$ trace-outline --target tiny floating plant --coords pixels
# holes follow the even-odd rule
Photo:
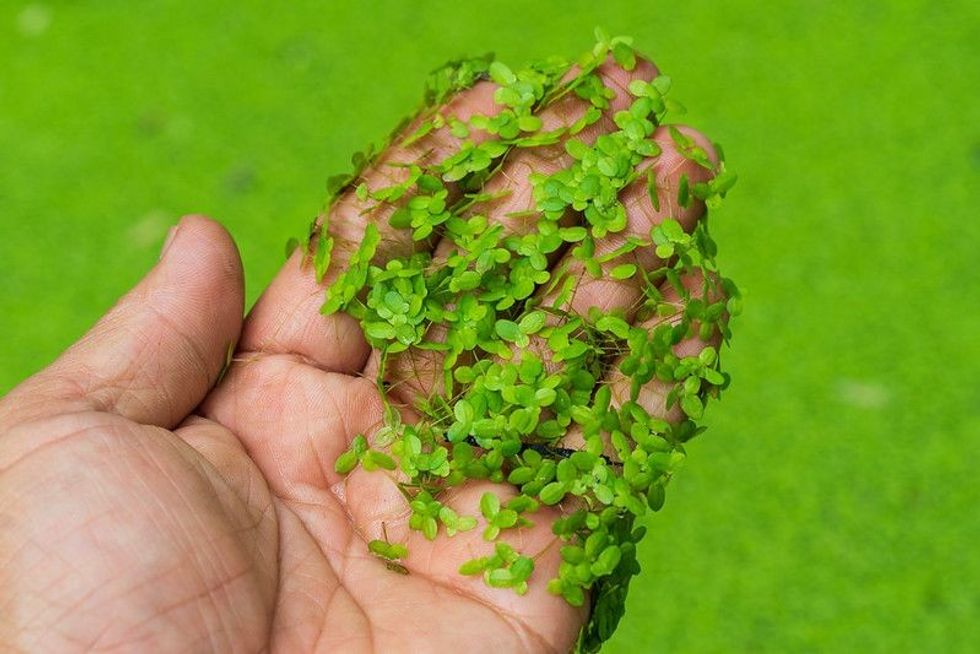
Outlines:
[[[607,85],[609,67],[633,71],[639,60],[628,37],[611,38],[598,29],[596,46],[574,62],[553,58],[515,70],[489,56],[452,62],[434,72],[426,86],[424,106],[392,141],[416,159],[385,163],[398,169],[389,185],[369,187],[360,174],[379,158],[371,152],[354,156],[354,172],[330,179],[330,202],[352,189],[366,216],[387,205],[386,221],[368,221],[359,243],[349,243],[345,266],[326,284],[325,314],[343,312],[357,319],[378,360],[376,382],[386,404],[385,423],[372,437],[358,436],[334,464],[341,475],[358,468],[388,474],[404,496],[409,526],[431,541],[481,527],[488,553],[461,564],[459,574],[481,576],[488,586],[527,593],[538,553],[520,551],[505,538],[548,514],[561,561],[546,588],[574,606],[590,605],[590,616],[578,639],[579,651],[595,652],[612,634],[623,613],[630,579],[640,571],[635,549],[646,531],[636,521],[662,509],[666,486],[685,457],[684,443],[704,430],[698,424],[707,402],[730,384],[717,352],[730,338],[729,318],[741,310],[738,287],[719,272],[707,218],[681,219],[693,211],[715,211],[736,180],[716,145],[712,155],[684,130],[670,123],[684,108],[670,97],[671,78],[633,79],[625,90]],[[494,180],[512,157],[541,150],[543,160],[562,162],[557,170],[530,172],[531,207],[501,216],[495,207],[509,191]],[[442,499],[447,489],[486,479],[512,491],[483,493],[477,515],[461,515]],[[486,80],[494,84],[495,113],[458,116],[446,104],[464,90]],[[321,280],[327,273],[339,233],[323,221],[311,230],[308,257]],[[588,282],[627,288],[628,304],[582,306],[578,292]],[[386,538],[369,542],[367,548],[393,571],[408,575],[406,545],[389,542]],[[695,170],[664,186],[656,163],[668,146]],[[638,230],[623,196],[640,187],[656,219]],[[440,129],[452,136],[453,149],[436,158],[412,148]],[[541,120],[543,110],[576,97],[578,116],[562,124]],[[613,118],[604,133],[595,137],[593,126],[606,116]],[[612,112],[613,100],[626,93],[620,110]],[[402,245],[385,249],[385,239]],[[415,418],[404,420],[406,406]]]

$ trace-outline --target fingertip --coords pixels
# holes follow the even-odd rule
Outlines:
[[[241,269],[241,262],[237,246],[232,236],[222,223],[210,217],[200,214],[189,214],[182,217],[174,228],[175,232],[171,245],[178,237],[185,242],[189,240],[196,242],[204,254],[214,256],[223,257],[230,268]]]
[[[123,300],[123,304],[134,301],[143,302],[179,331],[187,335],[201,356],[207,379],[213,380],[224,366],[228,349],[239,342],[244,312],[244,271],[238,248],[228,229],[217,220],[201,214],[189,214],[182,217],[174,227],[159,263],[135,293]]]
[[[695,146],[703,150],[715,168],[720,164],[720,157],[714,144],[708,137],[694,127],[682,124],[671,125],[679,131],[682,135],[692,140]]]
[[[244,271],[238,248],[229,231],[219,222],[207,216],[196,214],[190,214],[181,218],[172,230],[164,247],[159,267],[165,276],[176,275],[183,285],[200,286],[203,293],[224,300],[235,300],[242,306],[244,302]],[[241,306],[237,310],[239,317],[243,310]]]
[[[607,84],[611,86],[616,95],[612,102],[613,110],[626,110],[633,98],[629,90],[630,83],[636,80],[651,81],[660,75],[658,67],[649,59],[637,57],[636,64],[632,70],[626,70],[616,62],[614,58],[610,55],[604,63],[599,66],[598,71]]]
[[[636,64],[632,71],[628,71],[631,79],[637,79],[652,80],[659,76],[660,72],[655,62],[648,58],[641,56],[636,56]]]

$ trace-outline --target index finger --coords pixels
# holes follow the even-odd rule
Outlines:
[[[363,240],[368,223],[377,226],[381,239],[375,261],[382,261],[432,246],[427,241],[413,241],[411,231],[391,227],[388,220],[398,206],[387,202],[374,203],[368,198],[361,198],[352,187],[342,194],[330,208],[327,216],[322,215],[316,220],[321,229],[327,222],[334,242],[331,265],[324,280],[318,281],[312,266],[305,264],[306,248],[297,248],[260,298],[246,320],[239,350],[249,352],[298,354],[327,371],[353,373],[362,369],[370,348],[364,340],[356,320],[341,312],[326,316],[321,314],[324,288],[346,266],[351,254]],[[406,163],[425,165],[441,161],[457,150],[461,140],[452,134],[448,125],[433,129],[416,140],[404,137],[416,133],[423,121],[420,115],[403,133],[359,178],[370,188],[380,188],[403,182],[410,175]],[[444,106],[440,113],[466,121],[475,114],[492,115],[501,108],[492,99],[496,86],[488,81],[479,81],[472,87],[456,94]],[[460,191],[452,185],[447,185],[451,195]]]

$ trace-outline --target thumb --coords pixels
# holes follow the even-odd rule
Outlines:
[[[114,412],[138,422],[170,428],[178,424],[200,402],[219,376],[230,347],[237,341],[241,330],[244,298],[241,260],[232,238],[221,225],[205,217],[193,216],[183,218],[169,236],[157,265],[84,336],[49,367],[21,384],[0,403],[0,425],[61,413],[90,410]]]

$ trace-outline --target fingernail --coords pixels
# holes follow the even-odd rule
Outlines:
[[[159,257],[160,260],[162,260],[166,254],[175,237],[179,227],[179,225],[174,225],[169,230],[162,247]]]

